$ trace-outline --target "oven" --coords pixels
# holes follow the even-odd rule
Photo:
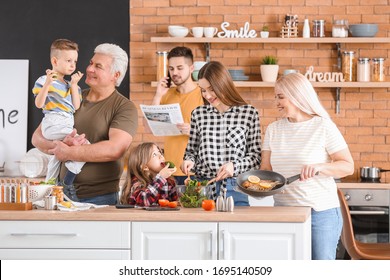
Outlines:
[[[367,188],[340,188],[343,192],[350,209],[350,213],[352,218],[352,222],[356,239],[365,243],[389,243],[390,227],[390,218],[389,214],[390,202],[390,189],[374,188],[376,187],[369,188],[370,184],[366,184]],[[336,259],[350,259],[340,241],[339,243],[337,255]]]

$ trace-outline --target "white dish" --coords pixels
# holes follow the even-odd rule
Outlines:
[[[245,81],[249,80],[249,76],[232,76],[233,81]]]
[[[49,156],[35,148],[28,151],[25,156],[21,159],[19,167],[21,173],[26,177],[31,178],[42,177],[46,175],[47,171],[47,167],[49,159]]]
[[[187,27],[175,25],[171,25],[169,26],[168,27],[168,32],[170,36],[175,37],[186,37],[188,34],[189,33],[189,29]]]

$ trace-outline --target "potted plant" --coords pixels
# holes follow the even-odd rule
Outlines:
[[[260,33],[261,38],[268,38],[269,36],[269,29],[267,25],[264,25],[261,32]]]
[[[262,60],[262,64],[260,65],[260,69],[262,80],[265,82],[275,82],[277,78],[278,74],[279,66],[277,63],[278,61],[276,57],[271,55],[266,55]]]

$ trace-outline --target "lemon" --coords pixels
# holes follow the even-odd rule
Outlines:
[[[252,175],[248,177],[248,181],[251,183],[258,183],[260,182],[260,178],[256,176]]]
[[[60,203],[62,206],[69,208],[71,208],[72,204],[72,203],[68,201],[64,201]]]
[[[267,189],[271,188],[274,186],[270,183],[266,182],[262,182],[259,184],[262,188]]]

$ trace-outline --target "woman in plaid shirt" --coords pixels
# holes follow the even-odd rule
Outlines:
[[[165,159],[159,147],[155,143],[147,142],[139,145],[129,155],[127,176],[121,199],[121,204],[128,204],[140,206],[149,206],[154,204],[158,204],[158,199],[167,199],[170,201],[174,201],[178,200],[178,195],[175,186],[175,181],[171,176],[176,171],[176,167],[172,168],[165,164]]]
[[[197,177],[204,179],[215,178],[216,184],[212,185],[213,196],[214,200],[222,188],[226,188],[228,196],[233,196],[236,206],[249,206],[247,195],[234,191],[237,175],[250,170],[259,168],[261,159],[261,136],[258,112],[254,107],[246,103],[238,92],[227,69],[220,63],[215,60],[206,64],[199,72],[199,84],[202,95],[209,104],[197,107],[192,113],[191,120],[190,138],[185,151],[184,159],[181,169],[186,174],[193,170]]]

